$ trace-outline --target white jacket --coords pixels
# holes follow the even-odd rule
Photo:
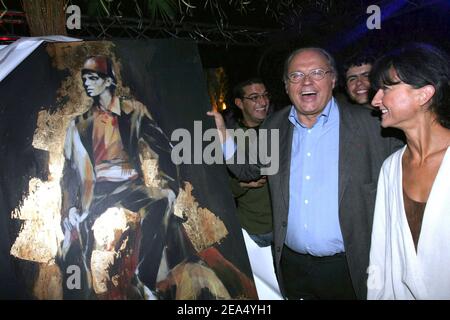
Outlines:
[[[450,299],[450,147],[447,149],[432,188],[425,208],[417,250],[417,255],[407,220],[403,200],[402,171],[402,157],[406,146],[386,159],[382,167],[379,177],[371,243],[368,285],[368,299]]]

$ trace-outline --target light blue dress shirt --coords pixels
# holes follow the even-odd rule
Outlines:
[[[294,125],[291,160],[289,188],[290,192],[287,234],[285,242],[288,247],[297,252],[317,256],[330,256],[344,251],[343,239],[339,222],[338,197],[339,133],[339,110],[333,97],[327,105],[312,127],[308,128],[299,121],[296,110],[293,105],[288,120]]]

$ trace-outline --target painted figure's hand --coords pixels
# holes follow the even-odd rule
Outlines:
[[[64,240],[62,246],[62,253],[64,258],[71,246],[71,245],[74,240],[79,239],[79,227],[80,223],[86,219],[88,215],[87,211],[80,215],[79,209],[73,207],[69,209],[68,216],[64,218],[63,222],[64,230]]]

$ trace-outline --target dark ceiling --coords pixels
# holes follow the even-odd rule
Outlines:
[[[365,30],[360,30],[359,38],[399,37],[403,39],[413,38],[417,36],[429,38],[428,32],[438,35],[448,34],[450,27],[450,2],[446,0],[330,0],[133,0],[70,0],[68,4],[75,4],[80,6],[84,24],[80,31],[67,31],[71,34],[87,38],[144,38],[150,35],[154,37],[171,37],[190,38],[199,43],[215,46],[257,46],[289,41],[300,41],[315,42],[325,46],[334,46],[340,50],[353,45],[350,38],[341,42],[340,37],[346,37],[362,26]],[[378,5],[382,16],[381,30],[367,30],[365,23],[369,16],[366,11],[370,5]],[[170,10],[172,19],[164,19],[164,15],[158,13],[153,17],[150,6],[152,2],[166,2],[175,4]],[[6,8],[10,11],[22,11],[21,0],[3,0],[0,4],[0,12]],[[13,32],[26,36],[26,27],[17,27]],[[211,28],[216,30],[220,36],[202,37],[212,32]],[[95,22],[103,31],[96,34],[92,27]],[[10,32],[4,25],[0,29],[0,35]],[[131,30],[132,23],[136,23],[136,30]],[[247,34],[247,39],[238,36]],[[340,49],[335,43],[340,42]],[[190,4],[190,8],[182,3]],[[111,21],[118,22],[110,25]],[[157,29],[164,31],[158,33]],[[129,30],[124,32],[128,26]]]
[[[355,51],[369,48],[375,53],[380,53],[406,42],[417,41],[429,42],[450,51],[450,0],[354,0],[350,1],[338,0],[248,0],[244,1],[232,0],[171,0],[180,5],[174,9],[173,20],[164,22],[160,15],[156,21],[149,13],[149,0],[123,1],[102,1],[109,4],[109,17],[102,8],[93,4],[101,1],[74,0],[69,2],[80,5],[83,17],[81,31],[69,31],[70,35],[81,38],[92,39],[133,38],[137,39],[171,37],[192,39],[198,43],[201,57],[205,68],[224,66],[231,84],[249,75],[260,74],[271,85],[274,92],[283,92],[281,81],[282,64],[289,51],[300,46],[319,46],[327,49],[337,57],[338,63]],[[380,8],[381,18],[381,28],[372,30],[367,28],[366,23],[370,16],[367,12],[368,5],[376,5]],[[20,1],[2,0],[9,9],[21,10]],[[26,35],[27,31],[24,26],[16,25],[15,30],[17,35]],[[10,31],[0,24],[0,36]],[[180,9],[183,2],[196,7]],[[245,8],[238,5],[245,2]],[[136,3],[141,4],[138,10]]]

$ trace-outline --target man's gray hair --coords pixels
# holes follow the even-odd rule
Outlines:
[[[306,47],[304,48],[300,48],[295,50],[290,54],[286,60],[284,65],[283,80],[286,83],[288,80],[288,69],[291,62],[294,57],[298,54],[305,51],[315,51],[323,55],[326,59],[330,67],[333,71],[336,78],[338,77],[338,75],[335,61],[333,57],[330,53],[323,49],[318,47]]]

